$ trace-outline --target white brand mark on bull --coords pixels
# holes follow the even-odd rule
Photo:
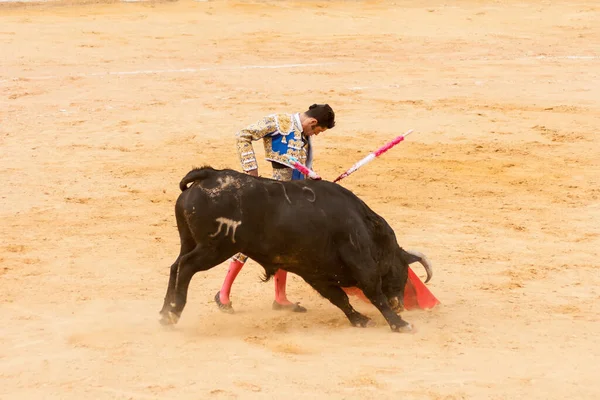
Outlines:
[[[224,224],[228,227],[227,228],[225,235],[228,236],[231,229],[232,231],[232,242],[235,243],[235,235],[237,227],[243,222],[241,221],[235,221],[224,217],[220,217],[215,220],[219,223],[219,225],[218,230],[213,234],[209,236],[214,237],[218,235],[221,231]]]
[[[303,190],[306,191],[310,192],[312,195],[312,199],[308,198],[306,199],[310,202],[314,202],[316,199],[316,195],[312,188],[307,187],[303,187]]]
[[[226,176],[225,178],[221,178],[221,177],[217,179],[218,186],[213,187],[209,188],[204,187],[200,184],[197,186],[206,193],[212,198],[214,198],[222,195],[223,190],[232,187],[236,189],[240,189],[241,185],[240,181],[230,176]]]
[[[226,188],[230,186],[235,186],[236,188],[240,188],[240,182],[232,177],[231,176],[227,176],[223,179],[224,178],[218,178],[217,181],[222,189]]]
[[[285,185],[281,182],[277,181],[279,182],[273,182],[276,184],[280,184],[283,189],[284,194],[286,199],[289,204],[291,204],[291,201],[287,193]]]

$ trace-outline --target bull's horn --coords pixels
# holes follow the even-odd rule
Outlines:
[[[418,262],[423,266],[427,273],[427,277],[424,283],[427,283],[431,278],[433,274],[431,264],[427,258],[423,253],[417,251],[411,250],[403,250],[408,254],[413,257],[409,259],[408,263]]]

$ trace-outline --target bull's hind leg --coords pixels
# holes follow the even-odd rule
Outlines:
[[[176,260],[170,267],[170,273],[167,290],[165,296],[163,306],[159,314],[163,315],[167,314],[170,308],[169,304],[174,302],[174,295],[177,272],[180,261],[182,257],[180,254]]]
[[[177,258],[170,268],[170,272],[167,290],[165,296],[163,306],[160,312],[164,319],[167,316],[170,309],[170,304],[175,301],[175,286],[177,277],[177,273],[180,262],[185,255],[193,251],[196,247],[196,243],[190,230],[186,219],[181,210],[178,206],[176,209],[176,214],[177,226],[180,237],[180,251]]]
[[[349,320],[352,325],[355,326],[365,327],[374,325],[370,319],[357,311],[352,307],[346,294],[340,287],[325,283],[320,283],[308,282],[312,287],[324,297],[326,298],[333,304],[342,310]]]
[[[164,300],[163,306],[159,314],[163,315],[167,314],[170,308],[170,304],[175,301],[175,286],[177,277],[177,273],[179,266],[180,262],[184,256],[194,250],[196,244],[190,234],[185,234],[189,231],[185,230],[181,237],[181,244],[180,253],[174,263],[171,265],[170,270],[168,285]]]
[[[177,269],[175,267],[175,280],[170,300],[172,301],[165,307],[163,307],[161,324],[175,324],[179,319],[187,301],[188,288],[191,280],[195,273],[208,270],[228,259],[233,254],[219,251],[213,247],[204,247],[198,244],[193,250],[180,258]]]

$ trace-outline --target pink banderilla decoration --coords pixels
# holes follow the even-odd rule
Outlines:
[[[357,170],[361,167],[370,162],[384,153],[405,139],[406,135],[407,136],[414,131],[411,129],[402,135],[398,136],[390,142],[371,153],[359,161],[355,164],[349,169],[343,173],[333,181],[334,183],[348,176]]]
[[[408,268],[408,279],[405,287],[404,300],[404,305],[405,309],[409,310],[417,308],[424,309],[432,308],[441,303],[431,292],[409,266]],[[405,139],[408,134],[413,133],[411,129],[362,159],[337,178],[334,183],[346,177],[377,157],[384,153]],[[306,176],[312,179],[319,180],[323,179],[317,173],[299,162],[294,156],[288,156],[291,165]],[[368,299],[360,289],[356,287],[344,287],[343,290],[349,295],[356,296],[365,302],[370,303]]]
[[[291,165],[300,172],[311,179],[316,180],[320,180],[322,179],[317,173],[298,161],[296,157],[288,155],[288,158]]]

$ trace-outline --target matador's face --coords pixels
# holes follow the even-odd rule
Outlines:
[[[327,130],[327,128],[325,127],[318,126],[318,121],[314,118],[309,118],[303,122],[303,132],[305,136],[313,136],[313,135],[317,136],[321,133]]]

